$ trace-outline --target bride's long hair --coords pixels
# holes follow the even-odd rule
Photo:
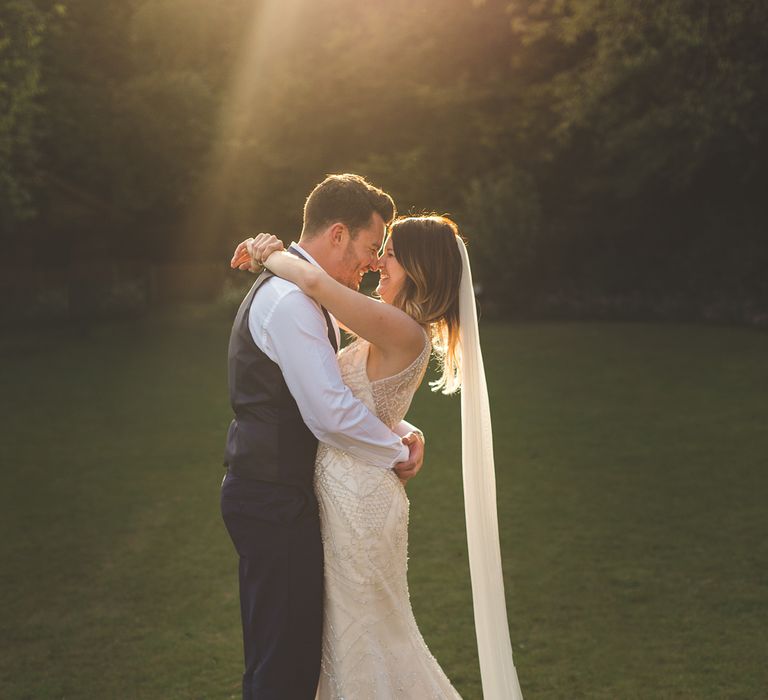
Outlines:
[[[452,394],[461,388],[461,356],[459,342],[459,292],[462,274],[462,261],[456,238],[460,236],[457,224],[447,217],[434,215],[401,217],[395,220],[391,226],[390,231],[395,257],[406,273],[404,284],[392,303],[422,324],[430,328],[433,349],[440,364],[441,373],[439,378],[431,383],[433,391],[441,390],[443,394]]]

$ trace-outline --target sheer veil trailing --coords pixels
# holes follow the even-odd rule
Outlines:
[[[469,258],[463,239],[457,237],[462,260],[462,276],[460,286],[460,344],[462,375],[461,399],[463,483],[468,547],[475,623],[484,700],[522,700],[522,694],[513,660],[507,619],[500,551],[491,421],[487,387],[479,339],[478,322]]]

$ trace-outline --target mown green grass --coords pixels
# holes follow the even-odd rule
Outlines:
[[[488,324],[482,330],[494,419],[499,509],[510,628],[520,680],[527,699],[760,698],[765,694],[768,610],[768,335],[743,329],[641,324]],[[3,465],[0,492],[0,698],[222,699],[239,697],[241,652],[235,556],[217,510],[223,440],[228,419],[225,358],[229,322],[219,314],[189,311],[138,322],[101,326],[79,335],[62,329],[6,333],[0,341],[0,447]],[[408,488],[411,500],[410,583],[415,614],[430,647],[464,698],[481,698],[473,628],[461,495],[459,401],[421,389],[408,417],[427,432],[427,463]]]

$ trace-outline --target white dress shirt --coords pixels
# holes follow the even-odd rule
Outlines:
[[[251,334],[256,344],[280,369],[305,423],[318,440],[343,450],[372,465],[388,468],[408,459],[409,452],[397,433],[392,431],[370,412],[342,381],[337,358],[329,341],[326,321],[319,304],[302,292],[298,286],[285,279],[274,277],[264,283],[251,304],[248,321]],[[414,427],[404,421],[396,428],[403,436]],[[320,266],[302,247],[292,243],[313,265]],[[338,346],[340,342],[338,325],[331,315]]]

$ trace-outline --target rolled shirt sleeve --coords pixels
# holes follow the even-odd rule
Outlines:
[[[409,453],[399,436],[380,421],[351,391],[343,382],[336,355],[328,339],[326,322],[319,305],[290,283],[275,279],[269,285],[280,285],[280,291],[269,290],[277,300],[266,309],[255,303],[266,290],[256,296],[249,317],[249,328],[256,344],[280,367],[287,385],[296,402],[304,422],[318,440],[345,451],[370,464],[384,468],[391,468],[397,463],[408,459]]]
[[[394,427],[393,430],[396,434],[402,438],[412,432],[416,433],[421,437],[421,441],[425,443],[425,437],[423,432],[417,427],[411,424],[407,420],[402,420],[399,424]]]

